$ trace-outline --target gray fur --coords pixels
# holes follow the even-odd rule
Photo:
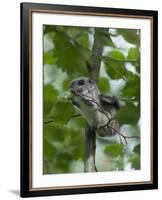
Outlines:
[[[88,122],[89,126],[96,129],[98,134],[102,137],[107,136],[111,136],[115,135],[116,131],[114,130],[119,130],[119,126],[117,122],[113,119],[115,118],[117,109],[119,109],[119,103],[117,98],[115,97],[107,96],[100,94],[100,92],[95,82],[89,78],[84,77],[80,77],[74,80],[73,80],[70,86],[70,90],[73,95],[72,100],[73,105],[77,107],[77,108]],[[112,127],[114,128],[110,128],[110,126]]]

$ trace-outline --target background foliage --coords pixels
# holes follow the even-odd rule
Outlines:
[[[87,63],[90,58],[94,37],[94,31],[97,31],[97,38],[104,46],[104,51],[101,60],[101,64],[99,84],[99,88],[103,94],[114,95],[119,96],[121,107],[117,116],[117,119],[121,127],[121,131],[124,135],[131,136],[133,135],[140,136],[140,31],[129,29],[107,29],[107,34],[100,28],[72,27],[44,25],[43,29],[44,49],[43,55],[44,67],[44,87],[43,91],[44,113],[43,155],[43,170],[44,174],[56,173],[83,172],[84,146],[84,134],[85,120],[81,117],[73,117],[78,113],[74,108],[68,99],[69,93],[69,85],[72,80],[79,76],[88,76],[87,67]],[[112,139],[106,138],[101,138],[97,137],[96,164],[98,171],[125,170],[132,170],[140,168],[140,139],[127,139],[128,145],[120,144],[118,136]]]

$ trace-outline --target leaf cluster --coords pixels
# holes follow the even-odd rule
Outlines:
[[[87,63],[90,61],[92,49],[94,31],[96,31],[96,37],[104,46],[104,52],[100,59],[102,64],[100,70],[100,77],[98,85],[101,92],[106,95],[110,93],[119,97],[122,105],[118,113],[117,118],[120,126],[128,125],[135,129],[139,126],[140,116],[140,30],[126,29],[106,29],[106,33],[102,28],[79,27],[44,25],[43,29],[44,43],[43,62],[44,66],[43,105],[44,130],[43,141],[43,162],[44,160],[43,171],[45,174],[54,173],[62,173],[73,172],[72,169],[76,168],[74,172],[82,172],[84,167],[77,165],[77,162],[83,163],[84,151],[84,132],[85,120],[81,117],[74,117],[77,113],[77,112],[69,101],[69,83],[75,78],[81,76],[88,76]],[[112,170],[124,170],[125,166],[130,163],[133,169],[140,169],[140,145],[139,142],[134,144],[134,147],[131,153],[127,153],[123,145],[119,144],[105,144],[103,154],[113,159]],[[122,87],[117,87],[117,81],[122,81],[123,85]],[[116,91],[115,93],[111,82],[115,82]],[[51,43],[50,48],[46,48],[47,43]],[[139,135],[139,131],[137,131],[135,135]],[[122,41],[124,41],[124,45],[122,48]],[[130,131],[130,135],[134,134],[134,133]],[[71,167],[72,162],[75,166]]]

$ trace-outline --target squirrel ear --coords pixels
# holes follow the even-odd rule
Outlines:
[[[91,78],[90,77],[88,81],[90,82],[88,83],[92,83],[92,84],[96,82]]]

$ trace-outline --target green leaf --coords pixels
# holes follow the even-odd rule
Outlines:
[[[52,114],[51,113],[50,117],[53,117],[54,121],[54,123],[65,124],[68,122],[75,113],[75,111],[71,103],[65,102],[57,102],[54,106]]]
[[[126,105],[121,107],[117,114],[116,119],[118,120],[119,124],[130,124],[135,125],[138,121],[140,117],[140,111],[139,106],[135,106],[133,103],[127,102],[127,104]]]
[[[123,53],[121,51],[115,50],[113,51],[111,51],[108,53],[108,57],[111,57],[109,58],[115,60],[120,61],[125,61],[125,57]]]
[[[137,61],[139,60],[140,56],[139,48],[130,48],[128,54],[127,58],[128,60]]]
[[[132,167],[138,170],[139,168],[140,170],[140,156],[137,154],[135,154],[129,158],[129,160],[131,163]]]
[[[139,99],[140,91],[139,85],[135,85],[134,82],[128,82],[124,88],[123,91],[123,96],[131,98],[132,97],[136,97],[134,98]]]
[[[76,41],[81,47],[86,48],[88,49],[89,47],[89,40],[88,29],[90,28],[86,27],[81,27],[65,26],[57,26],[56,30],[61,31],[61,33],[63,33],[66,37],[67,35],[68,39],[72,38],[72,40]]]
[[[140,44],[140,35],[139,30],[135,29],[116,29],[118,33],[122,35],[126,41],[128,41],[130,43],[136,44],[138,47]]]
[[[54,31],[54,26],[52,25],[43,25],[43,31],[44,35],[47,34],[48,34]]]
[[[110,86],[109,82],[106,78],[102,77],[100,77],[99,82],[99,86],[98,84],[99,88],[99,91],[100,89],[101,93],[106,93],[110,90]]]
[[[111,79],[119,79],[123,77],[124,69],[124,63],[122,62],[117,61],[113,60],[107,60],[109,61],[105,63],[105,68],[108,75]]]
[[[57,90],[56,89],[55,90],[53,86],[49,85],[45,85],[44,87],[43,94],[43,98],[45,102],[50,101],[54,101],[56,98],[58,94]]]
[[[44,156],[46,159],[50,157],[54,156],[54,155],[56,151],[56,150],[52,144],[51,145],[51,141],[50,143],[47,138],[44,137],[43,144]]]
[[[125,56],[122,54],[123,53],[117,50],[113,51],[112,51],[108,53],[107,57],[105,57],[105,65],[106,71],[112,80],[113,79],[118,79],[122,78],[124,70],[124,66]]]
[[[140,77],[135,74],[134,74],[130,72],[126,71],[125,76],[126,77],[128,81],[127,81],[125,86],[122,91],[123,96],[126,97],[132,98],[130,97],[135,97],[138,102],[140,99]]]
[[[76,43],[70,40],[69,39],[69,38],[62,34],[56,34],[54,38],[54,43],[55,47],[54,52],[54,56],[57,58],[56,63],[62,70],[67,72],[68,74],[75,73],[80,74],[87,75],[87,61],[88,61],[90,57],[90,53],[76,44]]]
[[[72,120],[73,120],[76,125],[77,123],[77,125],[82,131],[84,128],[86,123],[85,122],[85,118],[82,117],[82,114],[81,116],[73,118]]]
[[[57,173],[67,173],[69,170],[69,162],[72,161],[72,155],[65,152],[59,154],[59,158],[57,158],[57,162],[55,162],[55,167],[57,170]],[[56,172],[56,171],[54,172],[55,174]]]
[[[90,43],[89,44],[89,39],[88,30],[87,32],[83,32],[79,37],[76,37],[76,41],[83,47],[89,49]],[[77,33],[79,34],[82,32]]]
[[[58,124],[52,123],[48,123],[50,124],[44,124],[43,130],[44,136],[45,137],[51,142],[54,141],[62,141],[60,142],[64,141],[64,136],[65,138],[64,131],[66,132],[66,128],[63,129],[62,127],[57,125]]]
[[[64,91],[69,90],[69,87],[72,80],[71,81],[68,77],[68,79],[65,79],[63,82],[63,86],[62,84],[63,88]]]
[[[108,31],[106,34],[104,30],[103,32],[102,29],[97,29],[96,36],[96,38],[99,42],[100,40],[100,43],[106,46],[115,48],[116,47],[111,38],[108,34]]]
[[[124,153],[124,148],[122,144],[112,144],[108,146],[104,149],[104,152],[112,155],[113,156],[118,156]]]
[[[51,110],[53,106],[55,101],[56,101],[58,93],[57,90],[55,90],[53,86],[49,85],[45,85],[43,89],[43,104],[44,114],[45,116],[48,115]]]
[[[55,64],[56,62],[56,58],[54,56],[54,51],[52,50],[48,51],[43,53],[44,58],[43,56],[43,63],[46,64]]]
[[[139,144],[135,146],[133,150],[135,153],[140,154],[140,144]]]
[[[84,146],[84,135],[82,129],[78,130],[74,130],[73,128],[69,128],[68,126],[57,126],[57,125],[53,123],[53,124],[44,125],[44,140],[46,139],[50,142],[50,150],[46,149],[43,150],[46,151],[50,151],[50,153],[45,154],[44,152],[44,173],[60,173],[69,172],[69,166],[73,160],[77,160],[78,159],[83,160]],[[55,152],[52,152],[52,148],[51,147],[54,147]],[[45,146],[48,147],[48,146],[49,145]]]

